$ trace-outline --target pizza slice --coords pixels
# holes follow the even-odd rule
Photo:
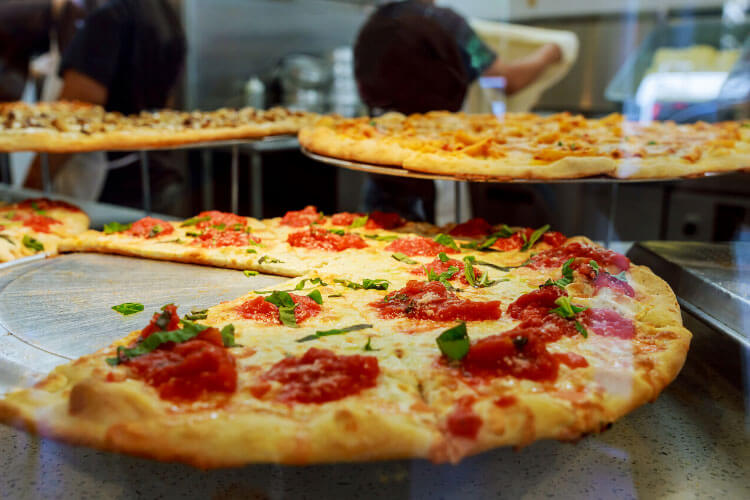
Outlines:
[[[0,206],[0,262],[5,262],[43,252],[48,256],[57,255],[59,246],[65,238],[82,233],[88,228],[89,218],[81,209],[74,205],[61,201],[55,201],[43,198],[25,200],[21,202]]]

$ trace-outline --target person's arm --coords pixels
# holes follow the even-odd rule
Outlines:
[[[506,62],[497,57],[492,65],[483,72],[483,76],[503,76],[506,80],[505,94],[510,95],[524,88],[538,78],[538,77],[548,65],[560,61],[562,57],[562,53],[559,47],[555,44],[550,43],[543,46],[529,56],[510,62]]]
[[[108,90],[104,85],[82,73],[69,68],[63,75],[63,85],[60,96],[60,100],[81,101],[99,105],[103,105],[107,102]],[[34,159],[25,179],[24,186],[33,189],[42,189],[42,183],[41,162],[38,154]],[[70,158],[71,154],[48,154],[49,162],[50,180],[54,177],[63,164]]]

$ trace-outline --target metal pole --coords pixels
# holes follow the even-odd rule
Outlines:
[[[139,152],[141,172],[142,195],[143,209],[146,215],[150,215],[152,210],[149,169],[147,151],[143,150]]]
[[[615,182],[610,182],[610,196],[609,217],[605,243],[605,247],[609,248],[615,235],[615,222],[617,206],[617,200],[619,187],[619,183]]]
[[[454,215],[455,219],[454,222],[458,225],[461,221],[461,181],[454,181]]]
[[[239,210],[239,146],[236,144],[232,146],[231,169],[230,175],[231,179],[230,195],[231,197],[231,212],[236,214]]]
[[[10,171],[10,160],[9,153],[0,153],[0,182],[7,184],[11,184],[12,182]]]
[[[45,194],[50,194],[52,191],[52,185],[50,173],[49,158],[47,153],[40,153],[41,161],[41,166],[42,184],[43,190]]]
[[[252,197],[251,202],[251,215],[256,218],[260,219],[263,217],[263,213],[262,166],[262,161],[261,154],[253,149],[251,156],[251,193]]]

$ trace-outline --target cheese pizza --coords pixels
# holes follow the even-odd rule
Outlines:
[[[262,221],[209,211],[176,225],[148,219],[100,233],[85,233],[65,250],[111,251],[178,260],[294,275],[290,281],[203,310],[181,315],[176,304],[165,304],[141,329],[107,347],[57,368],[37,385],[12,391],[0,401],[0,421],[66,442],[209,468],[264,462],[292,464],[410,458],[454,463],[469,455],[500,446],[522,446],[539,439],[573,440],[605,429],[628,412],[654,398],[676,377],[687,355],[691,334],[683,327],[676,299],[668,285],[646,268],[581,236],[570,238],[545,226],[538,228],[494,226],[480,219],[441,228],[410,224],[394,214],[322,214],[314,206]]]
[[[398,167],[414,171],[453,176],[470,180],[563,179],[599,176],[634,179],[689,177],[713,173],[750,169],[750,123],[737,122],[681,124],[670,122],[654,122],[643,124],[627,121],[617,113],[600,119],[587,119],[581,116],[562,113],[544,117],[528,113],[513,113],[502,116],[439,112],[406,116],[392,112],[377,118],[320,118],[314,126],[303,128],[299,135],[301,145],[310,151],[328,156],[367,163]]]

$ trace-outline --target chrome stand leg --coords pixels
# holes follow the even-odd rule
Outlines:
[[[139,151],[140,160],[142,193],[142,202],[145,215],[150,215],[152,210],[151,196],[150,181],[148,160],[147,151]]]
[[[230,173],[231,181],[230,193],[231,205],[231,212],[237,214],[239,210],[239,149],[238,145],[232,145],[231,169]]]
[[[618,182],[612,182],[610,185],[610,203],[608,216],[609,217],[605,242],[605,247],[609,248],[615,236],[615,222],[617,206],[617,201],[619,186]]]
[[[251,187],[252,191],[251,210],[251,215],[256,218],[260,219],[263,217],[263,213],[262,164],[261,154],[254,150],[251,155]]]
[[[41,161],[41,168],[42,184],[43,190],[45,194],[50,194],[52,191],[52,183],[51,179],[49,162],[49,158],[47,153],[40,153]]]
[[[461,223],[461,181],[454,181],[454,214],[455,220],[453,221],[457,224]]]

